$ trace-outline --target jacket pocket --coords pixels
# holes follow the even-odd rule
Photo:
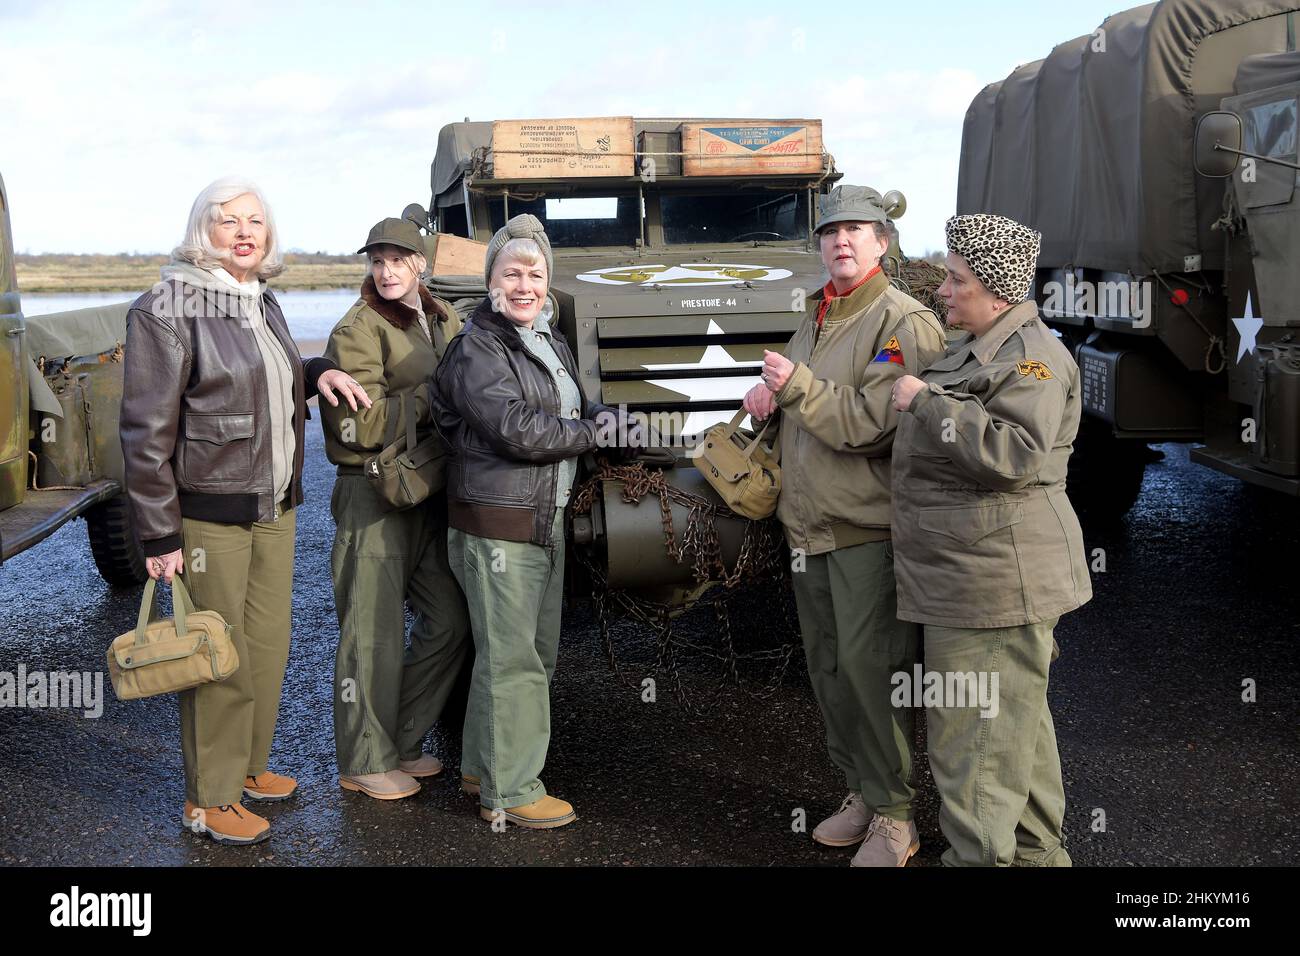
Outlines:
[[[185,416],[182,469],[187,483],[195,487],[232,482],[247,482],[252,479],[254,422],[254,413],[237,414],[215,413],[189,413]]]
[[[1018,503],[1000,503],[996,504],[959,507],[939,507],[922,509],[919,513],[918,525],[923,530],[949,537],[967,546],[973,545],[993,533],[1019,523],[1023,517],[1023,506]]]
[[[461,450],[461,464],[456,492],[462,501],[518,505],[532,503],[538,467],[531,463],[502,458],[486,447],[480,439],[471,433]]]

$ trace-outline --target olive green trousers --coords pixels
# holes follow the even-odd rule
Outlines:
[[[998,674],[995,716],[983,717],[979,706],[926,706],[928,754],[933,777],[941,797],[939,824],[950,845],[941,858],[944,865],[993,866],[1018,865],[1071,866],[1062,835],[1065,799],[1054,728],[1047,700],[1048,674],[1054,648],[1054,621],[1009,628],[969,629],[924,625],[925,671],[943,674]]]
[[[337,528],[330,562],[340,631],[335,666],[333,718],[337,761],[340,775],[380,773],[396,769],[399,761],[418,758],[424,737],[441,714],[469,648],[469,623],[462,593],[447,564],[445,498],[440,495],[404,511],[384,511],[364,475],[339,475],[330,502]],[[405,605],[409,602],[414,614],[408,647],[406,637]]]
[[[461,584],[467,600],[475,650],[473,669],[463,735],[462,774],[481,778],[480,804],[491,809],[507,809],[531,803],[548,795],[540,779],[550,741],[550,684],[555,669],[560,633],[565,547],[562,509],[557,509],[551,546],[484,538],[451,528],[448,535],[450,566]]]
[[[844,773],[848,790],[860,792],[866,807],[882,815],[903,821],[912,820],[914,791],[911,780],[915,709],[894,707],[891,702],[892,676],[899,671],[910,673],[918,655],[920,626],[898,620],[891,542],[870,542],[806,558],[804,570],[791,574],[810,679],[825,722],[829,755],[834,764]]]
[[[222,524],[185,518],[182,523],[185,569],[183,580],[197,608],[218,611],[228,623],[239,660],[238,669],[224,681],[205,684],[178,694],[187,800],[203,808],[239,804],[245,777],[266,771],[275,728],[290,644],[292,587],[296,514],[290,510],[275,521],[246,524]]]

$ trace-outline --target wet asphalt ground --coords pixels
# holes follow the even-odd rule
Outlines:
[[[333,477],[315,422],[308,429],[307,502],[299,513],[292,648],[272,766],[300,780],[296,798],[261,811],[272,821],[273,838],[252,848],[223,848],[180,828],[183,788],[175,699],[117,702],[104,676],[103,716],[93,720],[71,710],[0,709],[0,864],[91,865],[411,864],[430,865],[846,865],[853,851],[820,848],[791,825],[804,815],[809,829],[839,805],[842,784],[825,754],[820,719],[799,652],[769,697],[727,689],[703,718],[686,713],[661,674],[654,703],[644,702],[640,682],[654,649],[637,628],[618,628],[616,644],[625,680],[610,673],[589,604],[568,608],[553,695],[553,737],[544,779],[550,791],[575,803],[580,821],[561,830],[494,832],[456,785],[459,736],[437,726],[429,744],[449,767],[414,799],[381,803],[337,788],[329,697],[336,626],[327,564],[334,529],[327,507]],[[1088,551],[1104,550],[1105,571],[1094,575],[1094,601],[1061,621],[1050,696],[1065,771],[1067,843],[1076,864],[1099,866],[1292,864],[1300,851],[1300,781],[1296,770],[1300,704],[1300,506],[1189,463],[1184,447],[1164,445],[1165,457],[1149,466],[1142,500],[1122,524],[1109,530],[1085,528]],[[102,670],[109,640],[134,626],[139,592],[114,592],[97,577],[80,520],[0,569],[0,669]],[[921,850],[913,865],[936,866],[943,848],[934,789],[921,756],[916,779]],[[769,647],[782,636],[770,602],[754,598],[732,616],[738,643],[755,634]],[[718,669],[704,657],[686,656],[682,679],[698,701],[712,696]],[[716,643],[719,631],[710,613],[700,612],[680,625],[700,644]],[[763,678],[753,667],[743,675],[754,690]],[[1255,701],[1242,701],[1246,680],[1254,681]]]

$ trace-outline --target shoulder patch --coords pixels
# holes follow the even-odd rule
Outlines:
[[[1019,374],[1025,376],[1032,374],[1039,380],[1049,380],[1054,377],[1051,371],[1044,363],[1033,360],[1023,360],[1018,362],[1016,367]]]
[[[902,365],[905,364],[900,344],[896,336],[892,336],[889,340],[877,355],[872,360],[873,363],[890,363]]]

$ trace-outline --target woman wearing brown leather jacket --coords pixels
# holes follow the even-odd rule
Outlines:
[[[570,497],[578,456],[595,448],[602,433],[595,416],[614,412],[583,397],[573,357],[562,335],[551,329],[547,293],[552,267],[550,244],[539,220],[527,214],[512,218],[489,243],[485,273],[490,292],[449,347],[437,373],[432,394],[438,425],[453,452],[448,474],[449,560],[467,600],[476,655],[463,736],[462,787],[480,798],[480,816],[531,828],[561,827],[576,818],[571,804],[548,795],[540,779],[550,738],[549,688],[558,649],[564,565],[564,509]]]
[[[268,803],[291,797],[296,781],[267,770],[289,645],[295,511],[302,500],[303,430],[309,382],[332,405],[336,388],[352,406],[370,401],[351,378],[320,358],[304,364],[266,281],[282,270],[273,216],[258,187],[245,179],[225,178],[208,185],[193,203],[185,238],[154,288],[133,302],[128,318],[120,428],[127,488],[150,576],[170,581],[180,572],[197,606],[219,612],[227,622],[241,664],[232,676],[179,694],[186,795],[184,825],[223,843],[251,844],[269,837],[269,822],[241,806],[241,798]]]

